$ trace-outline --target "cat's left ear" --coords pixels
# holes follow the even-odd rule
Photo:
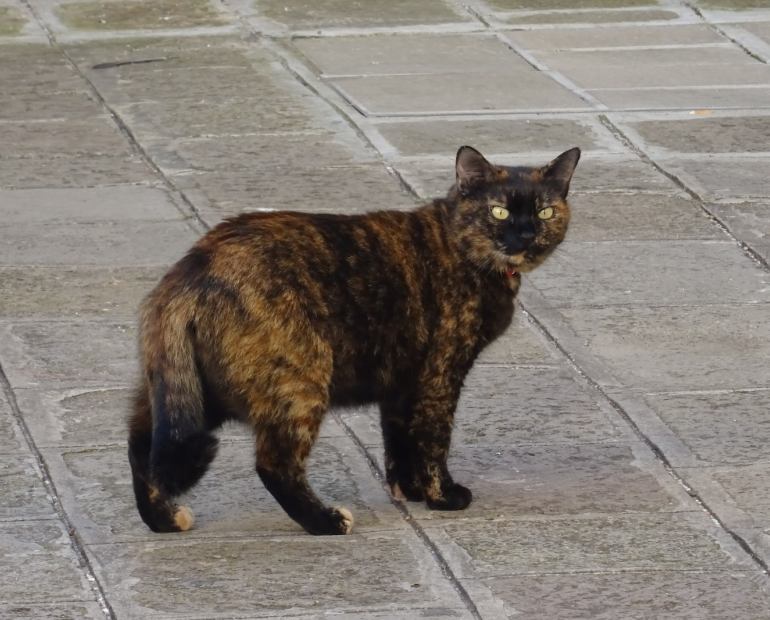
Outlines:
[[[556,188],[562,199],[566,198],[569,188],[570,182],[581,155],[580,149],[576,147],[565,152],[560,155],[542,169],[543,179]]]
[[[469,146],[462,146],[458,151],[456,158],[456,185],[461,194],[467,196],[474,189],[485,183],[491,182],[494,178],[494,167],[483,156],[480,152]]]

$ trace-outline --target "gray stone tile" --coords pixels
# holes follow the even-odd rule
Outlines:
[[[103,115],[104,111],[90,93],[84,92],[60,92],[48,93],[43,96],[39,90],[32,93],[13,96],[6,93],[0,97],[0,121],[18,121],[67,119],[72,120],[83,120]]]
[[[496,37],[485,34],[459,34],[453,35],[410,34],[395,36],[360,37],[339,37],[295,40],[294,45],[302,52],[326,75],[362,76],[453,74],[486,74],[490,81],[500,76],[526,72],[527,64]]]
[[[86,156],[59,158],[30,158],[4,159],[0,168],[0,189],[52,188],[62,188],[136,183],[157,180],[155,175],[137,155],[129,156],[108,156],[95,158]]]
[[[530,111],[588,109],[589,104],[521,60],[522,66],[502,79],[498,76],[468,73],[459,78],[457,74],[410,75],[397,76],[393,75],[346,78],[338,78],[334,82],[341,94],[363,113],[370,116],[472,112]]]
[[[391,176],[381,164],[352,167],[302,168],[274,168],[267,174],[254,175],[227,171],[197,173],[191,178],[210,201],[214,215],[222,216],[260,209],[293,210],[316,212],[358,213],[382,209],[415,207],[415,200],[400,188],[398,181]]]
[[[647,449],[640,445],[616,444],[592,444],[592,445],[505,447],[456,447],[449,464],[454,479],[472,490],[475,499],[466,510],[456,512],[428,511],[423,504],[407,504],[416,518],[434,522],[475,518],[491,519],[526,516],[603,513],[660,512],[681,509],[680,501],[664,489],[651,473],[640,467],[635,451],[642,452]]]
[[[642,515],[593,515],[583,518],[526,518],[511,520],[476,520],[445,522],[441,527],[427,526],[426,531],[448,559],[453,571],[462,578],[542,573],[656,570],[741,570],[741,566],[723,550],[717,541],[711,538],[701,523],[702,515],[695,513],[698,519],[689,519],[685,513]]]
[[[540,335],[521,312],[517,312],[514,316],[513,322],[506,332],[484,350],[476,361],[480,364],[488,363],[501,364],[553,364],[558,363],[559,359],[551,348],[547,345],[544,337]]]
[[[716,88],[620,89],[611,88],[591,91],[589,92],[612,109],[621,110],[652,110],[665,109],[704,110],[724,108],[728,109],[765,108],[770,100],[770,87],[748,88],[731,88],[725,87]]]
[[[497,10],[537,10],[542,11],[549,10],[600,9],[622,8],[658,6],[657,0],[487,0],[487,4]]]
[[[734,158],[721,160],[716,158],[707,160],[688,160],[683,158],[674,160],[658,160],[668,171],[678,176],[702,197],[719,198],[752,196],[765,197],[770,196],[770,183],[766,175],[770,162],[770,158],[748,158],[744,159]]]
[[[505,611],[527,620],[641,620],[651,618],[671,620],[728,620],[732,618],[751,620],[764,620],[770,613],[767,599],[753,575],[736,571],[724,572],[699,572],[651,571],[598,574],[560,575],[523,575],[482,579],[479,584],[489,589],[492,596],[503,603]]]
[[[675,45],[721,43],[725,40],[707,26],[698,24],[686,25],[643,25],[615,28],[598,28],[562,29],[556,31],[551,29],[519,30],[505,32],[507,36],[524,48],[531,50],[567,49],[634,46],[643,47],[661,45]]]
[[[40,475],[35,457],[30,454],[13,454],[0,457],[0,523],[5,519],[33,519],[56,518],[56,514]]]
[[[4,396],[0,393],[0,454],[28,454],[28,447],[20,429],[13,415],[9,404]]]
[[[97,222],[22,223],[0,227],[5,243],[0,250],[0,265],[89,265],[108,266],[131,265],[169,265],[181,258],[199,236],[184,222],[101,221]]]
[[[650,145],[676,152],[697,153],[728,153],[765,152],[770,150],[770,116],[749,116],[733,117],[708,115],[685,120],[655,121],[645,121],[631,125],[644,139]]]
[[[721,467],[711,472],[714,480],[719,483],[736,505],[750,516],[756,525],[763,529],[766,536],[770,531],[770,493],[766,482],[770,473],[770,465],[765,462],[736,467]],[[688,469],[683,468],[683,474],[687,476]]]
[[[105,617],[97,602],[63,602],[51,604],[29,604],[24,601],[17,604],[0,604],[0,620],[101,620]]]
[[[27,23],[27,19],[16,7],[10,6],[0,6],[0,36],[18,36]]]
[[[137,220],[156,221],[181,220],[183,215],[163,189],[139,186],[113,186],[106,188],[38,189],[14,190],[0,190],[0,202],[3,206],[3,226],[16,223],[69,222],[87,222],[102,221],[109,222]]]
[[[671,394],[651,394],[644,397],[646,402],[703,463],[713,465],[749,463],[770,459],[770,421],[767,416],[770,406],[770,391],[762,391],[692,394],[683,395]]]
[[[78,562],[71,548],[68,534],[57,521],[42,520],[0,523],[0,582],[2,586],[3,603],[7,605],[83,601],[93,600],[87,581],[78,568]]]
[[[0,55],[0,60],[3,64],[0,72],[3,82],[8,85],[3,90],[3,98],[30,98],[36,94],[48,97],[66,93],[83,92],[87,91],[87,85],[82,78],[75,74],[58,53],[51,55],[39,53],[39,46],[28,48],[34,59],[30,62],[15,55],[10,57],[6,55]],[[21,50],[27,46],[20,46]],[[93,109],[90,103],[89,108]]]
[[[167,267],[54,267],[22,266],[18,267],[0,267],[0,315],[4,318],[82,317],[87,316],[128,319],[133,319],[136,315],[139,304],[165,273]]]
[[[737,24],[751,33],[769,43],[770,43],[770,22],[751,22],[745,23]],[[755,0],[759,3],[762,3],[762,0]],[[756,8],[765,8],[763,5]]]
[[[189,536],[164,536],[161,543],[102,545],[90,546],[89,551],[110,600],[118,616],[207,618],[226,615],[253,616],[346,612],[380,612],[420,614],[430,618],[435,610],[447,616],[447,609],[464,613],[464,606],[417,537],[412,532],[391,532],[340,537],[299,536],[288,538],[248,540],[214,540],[185,543]],[[173,580],[173,591],[169,597],[169,580]]]
[[[725,204],[718,203],[707,205],[709,210],[741,241],[747,244],[770,262],[770,206],[766,203],[737,203]]]
[[[674,20],[680,16],[677,12],[664,10],[656,10],[652,8],[647,10],[590,10],[554,12],[523,12],[506,15],[502,18],[504,22],[514,24],[562,24],[579,23],[595,25],[602,24],[644,22]]]
[[[122,445],[118,447],[64,452],[59,459],[57,453],[44,449],[56,485],[63,497],[66,510],[87,543],[109,543],[132,540],[158,541],[162,537],[150,531],[141,520],[136,508],[126,448]],[[209,537],[248,536],[307,535],[301,527],[290,519],[264,487],[255,471],[253,442],[237,441],[221,443],[218,457],[205,477],[181,502],[192,509],[196,516],[195,527],[184,537],[186,541]],[[348,437],[321,438],[314,448],[308,466],[308,479],[321,498],[329,505],[346,507],[355,517],[354,533],[406,529],[406,524]]]
[[[479,120],[445,120],[393,123],[378,123],[375,128],[402,154],[410,156],[436,154],[454,156],[461,145],[470,144],[488,156],[498,153],[510,153],[534,151],[553,151],[556,156],[572,145],[580,145],[583,150],[607,150],[607,146],[601,143],[593,127],[574,121],[557,119],[541,120],[517,120],[509,119]]]
[[[312,2],[305,0],[261,0],[258,5],[259,14],[271,19],[293,30],[315,30],[323,28],[376,28],[448,23],[466,21],[468,17],[453,10],[451,4],[436,0],[394,0],[385,4],[370,0],[352,3],[342,0],[323,0]]]
[[[658,241],[643,241],[563,243],[552,258],[526,277],[549,302],[558,307],[575,307],[587,305],[665,305],[723,303],[754,303],[770,301],[770,274],[755,264],[732,242],[662,240]]]
[[[716,9],[723,9],[735,11],[754,9],[764,9],[768,7],[763,0],[698,0],[698,4],[705,8]]]
[[[579,338],[583,339],[589,351],[603,361],[614,375],[627,386],[658,390],[717,389],[764,387],[768,385],[767,360],[770,353],[770,326],[767,320],[768,304],[752,305],[718,305],[701,307],[624,308],[620,307],[562,309],[562,313]]]
[[[88,120],[60,120],[48,122],[36,122],[0,123],[0,141],[3,145],[3,160],[14,157],[50,157],[54,156],[69,157],[87,155],[91,157],[112,156],[119,154],[126,156],[131,154],[129,144],[114,125],[105,117],[96,117]]]
[[[133,381],[138,369],[136,358],[136,328],[130,324],[94,322],[85,323],[56,323],[34,322],[10,324],[0,324],[3,346],[0,357],[9,380],[14,388],[44,386],[48,388],[65,387],[98,387],[117,384],[125,385]]]
[[[725,236],[695,201],[675,195],[594,193],[569,195],[571,218],[567,240],[572,241],[612,241],[665,239],[669,240],[698,239],[725,240]]]

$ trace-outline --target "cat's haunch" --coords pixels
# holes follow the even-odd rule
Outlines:
[[[226,420],[238,420],[252,428],[256,443],[256,469],[265,486],[291,518],[312,534],[349,534],[354,526],[349,510],[325,506],[310,487],[305,474],[306,462],[329,406],[379,403],[385,448],[386,480],[395,499],[425,502],[431,510],[462,510],[472,502],[471,491],[453,481],[447,466],[453,418],[463,382],[481,350],[502,334],[511,321],[522,274],[542,263],[565,237],[570,215],[566,197],[581,152],[575,147],[541,168],[492,166],[477,150],[464,145],[456,156],[456,181],[446,197],[410,211],[382,211],[351,216],[290,212],[247,213],[224,221],[199,240],[148,295],[141,309],[139,342],[142,371],[129,422],[129,457],[139,515],[154,532],[183,531],[193,526],[193,513],[173,500],[199,482],[217,453],[215,432]]]

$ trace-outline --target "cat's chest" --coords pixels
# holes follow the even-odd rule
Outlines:
[[[511,323],[514,311],[514,300],[520,284],[520,275],[514,274],[513,276],[503,275],[498,279],[488,281],[480,289],[480,315],[481,323],[480,328],[482,340],[488,343],[500,336],[508,327]]]

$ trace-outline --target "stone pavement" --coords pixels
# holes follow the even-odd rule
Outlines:
[[[767,0],[420,0],[134,0],[105,2],[0,0],[0,551],[0,618],[135,619],[303,618],[545,620],[607,619],[769,619],[770,506],[770,5]],[[220,459],[189,500],[198,517],[196,530],[176,535],[151,535],[134,511],[123,425],[135,365],[135,307],[159,277],[201,233],[224,217],[245,210],[295,208],[346,212],[407,207],[444,192],[451,182],[454,151],[467,142],[500,163],[540,163],[577,144],[584,153],[573,184],[574,226],[558,254],[525,281],[515,324],[474,369],[458,410],[452,460],[455,477],[475,490],[475,502],[463,513],[429,513],[421,505],[393,502],[382,488],[380,439],[373,410],[346,410],[330,415],[312,460],[311,480],[323,498],[354,510],[357,522],[354,536],[310,538],[282,513],[253,472],[251,440],[237,427],[226,429]]]

